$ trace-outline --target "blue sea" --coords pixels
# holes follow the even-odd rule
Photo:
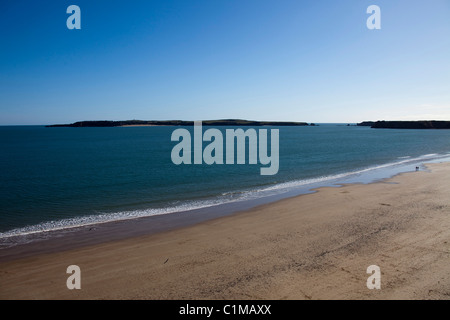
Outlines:
[[[352,182],[366,183],[391,176],[399,172],[414,171],[417,165],[424,171],[423,163],[448,160],[450,156],[450,130],[404,130],[376,129],[338,124],[321,124],[317,126],[279,128],[279,173],[271,176],[260,176],[261,164],[229,165],[174,165],[171,159],[171,150],[177,142],[171,142],[171,134],[177,127],[48,128],[44,126],[1,126],[0,131],[0,238],[1,239],[114,221],[181,212],[202,208],[215,208],[229,204],[259,203],[306,192],[315,187]],[[192,127],[185,127],[192,132]]]

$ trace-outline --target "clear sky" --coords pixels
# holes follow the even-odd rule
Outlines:
[[[418,1],[412,0],[206,0],[86,1],[82,0],[32,1],[0,1],[0,125],[69,123],[82,120],[175,119],[190,120],[232,118],[318,122],[359,122],[365,120],[389,120],[450,119],[450,0]],[[66,28],[67,8],[71,3],[81,7],[81,30],[70,30]],[[381,9],[381,30],[369,30],[366,26],[368,5],[378,5]]]

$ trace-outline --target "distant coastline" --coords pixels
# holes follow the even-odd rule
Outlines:
[[[105,121],[81,121],[70,124],[60,124],[48,125],[45,127],[125,127],[148,126],[190,126],[194,125],[194,121],[172,120],[165,120],[161,121],[155,120],[136,120],[114,121],[103,120]],[[314,123],[309,124],[305,122],[287,122],[265,121],[253,121],[237,119],[225,119],[221,120],[206,120],[202,121],[202,125],[207,126],[310,126],[315,126]]]
[[[357,124],[357,126],[369,126],[372,128],[376,128],[399,129],[450,129],[450,121],[422,120],[423,121],[365,121]]]

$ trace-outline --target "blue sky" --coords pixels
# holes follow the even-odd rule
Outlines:
[[[294,0],[84,1],[25,1],[17,0],[0,3],[0,125],[69,123],[82,120],[173,119],[187,120],[232,118],[318,122],[357,122],[365,120],[389,120],[450,119],[450,0],[419,1],[386,0],[324,0],[308,1]],[[71,3],[81,7],[81,30],[68,30],[66,9]],[[381,30],[370,30],[366,27],[367,7],[374,4],[381,8]]]

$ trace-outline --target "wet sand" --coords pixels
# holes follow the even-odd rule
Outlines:
[[[88,244],[76,248],[23,257],[18,254],[12,260],[0,262],[0,299],[450,299],[450,163],[428,165],[430,172],[421,171],[402,174],[387,180],[366,185],[320,188],[318,192],[282,200],[246,211],[173,230],[98,244]],[[68,290],[66,268],[70,265],[78,265],[81,269],[81,290]],[[381,290],[369,290],[365,284],[369,275],[365,271],[372,264],[381,268]]]

